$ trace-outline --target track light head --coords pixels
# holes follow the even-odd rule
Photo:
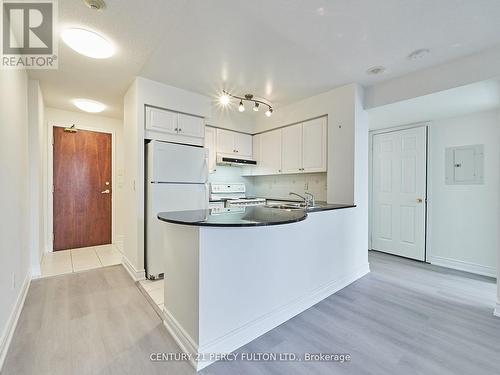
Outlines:
[[[226,92],[222,92],[224,93],[220,96],[219,100],[222,105],[225,106],[228,104],[229,104],[230,98],[230,97]]]

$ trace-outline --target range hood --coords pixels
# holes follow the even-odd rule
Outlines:
[[[255,160],[247,159],[236,158],[234,157],[221,154],[217,154],[217,165],[225,165],[246,166],[254,166],[258,164]]]

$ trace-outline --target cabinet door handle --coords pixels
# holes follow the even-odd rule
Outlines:
[[[177,130],[180,132],[183,130],[180,128]]]
[[[176,128],[173,130],[177,132],[178,130],[178,128]]]

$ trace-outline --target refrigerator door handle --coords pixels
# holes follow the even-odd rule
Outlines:
[[[205,200],[206,204],[205,208],[208,209],[209,201],[210,198],[208,197],[210,196],[209,193],[209,183],[205,183],[205,198],[206,198]]]

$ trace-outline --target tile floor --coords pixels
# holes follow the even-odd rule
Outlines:
[[[115,245],[106,245],[67,250],[48,253],[44,254],[41,265],[41,277],[46,277],[104,267],[121,263],[121,254]]]
[[[164,305],[164,280],[162,279],[160,280],[153,280],[155,281],[147,280],[143,280],[139,282],[142,287],[156,304],[162,312]]]

